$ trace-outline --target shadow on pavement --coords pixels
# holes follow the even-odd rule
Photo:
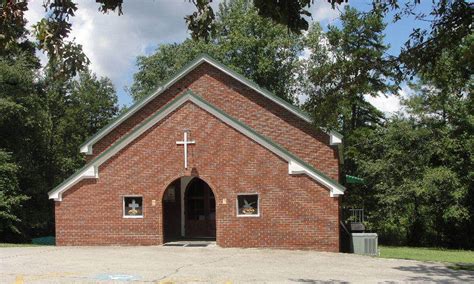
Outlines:
[[[404,266],[395,267],[393,268],[402,271],[411,272],[415,274],[419,274],[419,276],[413,276],[405,280],[408,281],[427,281],[431,282],[454,283],[470,281],[468,282],[474,282],[474,271],[460,270],[454,270],[447,267],[443,265],[432,265],[416,264],[418,265]],[[433,277],[438,278],[433,280]]]

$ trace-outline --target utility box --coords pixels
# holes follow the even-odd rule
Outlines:
[[[378,237],[376,233],[351,233],[351,237],[350,246],[351,252],[356,254],[369,255],[375,256],[378,255]]]

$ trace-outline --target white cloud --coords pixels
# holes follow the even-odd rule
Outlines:
[[[403,105],[401,104],[401,100],[409,97],[413,92],[407,85],[403,85],[399,91],[398,90],[398,95],[392,95],[394,94],[386,95],[380,93],[378,97],[373,97],[369,95],[365,95],[365,99],[375,107],[381,111],[385,113],[385,115],[389,117],[393,115],[398,112],[405,112]]]
[[[387,95],[380,93],[378,97],[373,97],[369,95],[364,96],[365,100],[371,104],[376,108],[384,113],[388,118],[399,112],[405,113],[405,109],[401,102],[404,99],[408,98],[414,91],[404,84],[398,92],[398,95],[391,94]],[[297,97],[299,103],[302,104],[309,98],[307,94],[299,93]]]
[[[393,114],[401,109],[400,100],[401,99],[397,96],[393,95],[385,95],[381,94],[377,97],[373,97],[369,95],[365,95],[365,99],[375,107],[389,116]]]
[[[82,44],[85,52],[91,61],[91,69],[98,74],[107,76],[114,82],[119,93],[123,93],[123,87],[132,83],[132,75],[136,70],[136,58],[140,55],[145,55],[147,51],[163,43],[178,42],[183,40],[188,36],[184,16],[192,12],[194,8],[192,4],[187,1],[164,0],[160,1],[135,0],[133,1],[125,1],[123,7],[124,14],[120,17],[115,13],[103,14],[99,13],[97,4],[89,1],[79,3],[78,12],[73,21],[73,30],[71,35],[78,43]],[[125,98],[121,98],[126,102]]]
[[[319,1],[315,1],[311,6],[309,10],[309,11],[312,15],[311,20],[317,22],[321,22],[322,25],[327,24],[331,24],[334,20],[338,19],[341,13],[338,9],[339,8],[340,9],[347,4],[344,4],[337,6],[333,9],[331,5],[328,1],[321,0]]]
[[[124,15],[120,16],[113,12],[104,15],[98,11],[99,5],[93,1],[87,0],[79,0],[78,9],[72,20],[73,26],[70,38],[82,45],[84,51],[91,61],[91,69],[100,76],[107,76],[112,80],[118,92],[120,104],[131,104],[131,97],[124,91],[124,87],[132,84],[133,80],[132,76],[136,71],[135,65],[137,56],[147,54],[162,43],[182,42],[188,35],[188,33],[184,17],[194,11],[194,5],[188,1],[164,0],[155,1],[143,0],[124,1],[123,8]],[[309,8],[313,18],[309,20],[328,22],[332,21],[339,16],[339,11],[332,9],[330,4],[325,1],[317,1]],[[44,16],[43,0],[31,0],[29,4],[29,9],[26,13],[29,28]],[[214,0],[212,5],[217,12],[220,1]],[[44,54],[39,54],[44,63],[45,59]]]
[[[129,104],[131,101],[128,95],[124,93],[123,88],[132,83],[132,73],[136,71],[135,63],[137,56],[145,54],[159,45],[164,43],[179,42],[184,40],[188,34],[184,16],[194,11],[194,5],[188,1],[163,0],[157,1],[141,0],[125,1],[123,5],[123,15],[119,16],[115,13],[103,14],[98,11],[99,5],[92,1],[78,1],[78,10],[72,20],[73,26],[70,38],[82,45],[84,51],[91,61],[91,69],[99,75],[111,78],[119,93],[119,99],[121,104]],[[42,0],[29,2],[29,11],[25,14],[30,26],[42,18],[45,10],[42,6]]]
[[[25,17],[27,20],[27,27],[31,29],[31,27],[44,17],[45,11],[43,7],[42,8],[43,1],[39,0],[32,0],[34,1],[29,1],[28,5],[28,9],[25,13]]]

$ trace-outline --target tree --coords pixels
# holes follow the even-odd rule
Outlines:
[[[28,199],[28,197],[20,193],[18,180],[17,176],[18,172],[18,166],[12,162],[10,154],[0,149],[0,233],[5,234],[8,232],[19,232],[16,225],[21,221],[19,217],[20,215],[19,209],[21,208],[22,202]]]
[[[161,45],[152,56],[138,58],[139,69],[130,92],[136,100],[146,95],[200,53],[205,52],[290,102],[296,102],[296,94],[308,94],[308,99],[304,106],[313,116],[317,125],[340,130],[344,133],[344,172],[365,178],[366,185],[350,186],[344,199],[345,205],[365,207],[370,215],[369,226],[380,234],[382,242],[417,245],[429,245],[471,248],[474,243],[474,177],[473,162],[474,136],[472,63],[474,58],[474,37],[471,30],[472,4],[459,0],[434,1],[429,15],[415,14],[419,0],[374,0],[373,10],[363,14],[347,7],[341,17],[341,26],[331,26],[325,34],[319,25],[313,25],[307,34],[302,32],[310,27],[306,19],[312,1],[238,0],[222,3],[215,16],[209,0],[192,0],[198,11],[186,17],[193,38],[179,44]],[[25,27],[24,12],[29,8],[26,1],[5,0],[0,6],[0,146],[0,227],[2,239],[17,237],[19,231],[25,240],[33,236],[49,234],[53,231],[52,202],[46,202],[46,193],[85,162],[77,150],[78,145],[112,119],[118,112],[116,95],[110,80],[97,77],[88,70],[88,60],[79,45],[67,39],[72,27],[70,21],[78,7],[74,1],[44,0],[47,16],[35,26],[32,42]],[[432,21],[427,31],[415,30],[398,59],[386,56],[383,18],[394,11],[394,20],[414,15],[416,19]],[[403,102],[406,112],[387,118],[364,99],[366,95],[378,96],[395,92],[400,72],[409,80],[415,94]],[[98,0],[100,11],[122,13],[122,0]],[[35,47],[47,52],[49,63],[41,73]],[[309,52],[309,59],[299,60],[303,50]],[[343,2],[335,0],[333,6]]]
[[[400,244],[472,248],[472,202],[472,149],[467,145],[472,145],[472,122],[471,127],[471,134],[465,130],[461,132],[452,125],[441,126],[429,117],[435,113],[423,111],[408,117],[398,116],[390,120],[385,127],[379,127],[370,135],[359,139],[359,155],[356,160],[357,172],[366,180],[364,205],[371,215],[371,227],[381,235],[381,242]],[[464,98],[458,102],[466,107],[473,103]],[[423,94],[419,94],[410,100],[419,100]]]
[[[36,65],[23,51],[19,51],[16,55],[0,56],[0,110],[1,114],[0,119],[0,147],[11,154],[11,162],[17,170],[15,178],[18,184],[19,191],[10,191],[10,194],[16,192],[20,196],[33,196],[35,191],[42,189],[45,193],[42,162],[46,152],[46,134],[45,127],[48,123],[47,116],[47,110],[43,101],[44,97],[37,84],[38,79]],[[18,227],[19,231],[23,229],[28,219],[25,214],[25,210],[21,210],[16,217],[23,221]],[[4,232],[4,237],[8,237],[12,233],[18,232],[11,227],[9,231]],[[31,201],[31,197],[24,205],[26,210]],[[39,214],[31,216],[39,216]]]
[[[383,42],[383,22],[380,13],[361,13],[349,8],[341,16],[341,28],[331,27],[325,34],[317,24],[311,28],[305,40],[311,55],[303,64],[302,72],[308,79],[304,87],[309,98],[303,106],[312,113],[319,125],[340,129],[344,134],[344,173],[364,177],[366,185],[349,185],[344,200],[345,206],[365,208],[370,217],[369,227],[379,233],[382,242],[400,244],[441,246],[471,248],[473,220],[472,165],[473,134],[472,113],[472,76],[465,76],[470,63],[466,63],[472,56],[472,35],[465,36],[457,48],[442,49],[438,55],[420,68],[414,68],[416,79],[411,85],[415,94],[403,102],[407,113],[387,119],[363,99],[365,95],[377,96],[396,91],[394,84],[401,78],[396,61],[385,55],[387,47]]]
[[[258,10],[259,15],[271,19],[275,22],[287,26],[290,31],[297,33],[299,33],[303,30],[308,30],[309,24],[306,17],[311,17],[311,13],[307,9],[316,1],[312,0],[300,0],[292,1],[284,0],[286,1],[276,0],[255,0],[254,3]],[[334,8],[336,4],[341,4],[349,0],[329,0],[333,7]]]
[[[118,112],[117,99],[114,87],[109,78],[99,78],[88,70],[79,74],[78,78],[65,81],[60,81],[53,78],[46,78],[47,94],[49,105],[51,122],[49,132],[51,135],[49,146],[49,150],[51,154],[49,175],[50,177],[50,188],[53,187],[84,164],[84,156],[78,151],[79,145],[106,125],[115,117]]]
[[[406,69],[406,73],[413,75],[419,72],[423,72],[430,69],[437,64],[437,61],[446,50],[454,49],[463,44],[467,37],[472,36],[472,13],[474,10],[473,3],[463,0],[442,0],[440,1],[433,1],[432,10],[427,14],[420,13],[416,14],[416,19],[430,22],[430,30],[414,29],[399,57],[400,62]],[[400,11],[395,14],[395,20],[400,19],[403,15],[407,15],[415,14],[414,10],[419,1],[415,1],[410,5],[405,5],[405,8],[400,9],[396,0],[394,5],[382,5],[382,9],[391,7]],[[469,77],[472,72],[474,63],[472,61],[462,64],[464,70],[460,75],[464,78]]]
[[[75,117],[76,121],[80,122],[82,131],[74,132],[82,134],[81,140],[85,140],[89,136],[94,134],[107,125],[110,120],[116,116],[119,110],[118,105],[118,101],[115,89],[110,79],[106,77],[99,77],[90,71],[79,74],[78,80],[73,81],[70,101],[71,107],[68,107],[69,112],[66,117]]]
[[[467,36],[457,48],[444,50],[429,68],[425,68],[417,73],[417,80],[412,83],[414,94],[404,101],[405,111],[388,121],[386,127],[379,127],[369,136],[358,141],[359,155],[355,161],[358,174],[365,177],[368,183],[366,187],[367,205],[372,213],[372,226],[382,235],[382,240],[405,244],[473,248],[474,208],[474,165],[473,161],[474,129],[474,104],[472,99],[473,79],[462,76],[465,66],[460,60],[472,46],[471,36]]]
[[[111,81],[106,78],[99,78],[89,71],[79,73],[78,78],[71,78],[67,80],[59,80],[53,76],[46,76],[43,82],[49,113],[48,138],[48,156],[46,160],[48,187],[51,189],[84,164],[84,157],[78,150],[80,144],[107,124],[118,113],[117,98]]]
[[[1,238],[18,241],[25,240],[32,236],[50,234],[54,228],[52,204],[46,200],[46,193],[84,163],[84,158],[77,151],[78,147],[84,140],[106,124],[118,111],[116,94],[109,79],[99,79],[88,71],[76,77],[74,72],[69,72],[50,64],[41,73],[39,61],[35,54],[34,44],[28,39],[22,12],[18,12],[15,7],[26,10],[26,3],[15,1],[3,1],[0,31],[4,37],[0,38],[3,49],[0,49],[0,130],[0,147],[2,155],[1,167],[5,168],[3,181],[5,188],[3,192],[1,209],[3,214]],[[20,202],[23,206],[23,210],[17,210]],[[12,40],[7,42],[6,38],[11,36]],[[55,62],[54,58],[50,57],[50,62]]]
[[[386,93],[392,93],[396,90],[396,86],[393,82],[397,79],[397,73],[394,64],[394,60],[385,54],[388,48],[384,41],[384,33],[385,25],[381,14],[377,11],[367,14],[361,13],[354,9],[347,7],[341,17],[341,28],[330,26],[327,33],[323,33],[319,25],[313,26],[308,35],[306,42],[311,54],[303,64],[304,72],[308,78],[303,92],[308,96],[308,100],[304,103],[304,108],[313,115],[315,123],[320,126],[343,130],[344,135],[358,127],[360,111],[363,106],[368,106],[363,96],[370,95],[376,97]]]
[[[384,42],[384,24],[381,13],[376,11],[372,13],[361,13],[352,8],[347,7],[341,17],[341,27],[331,26],[325,34],[319,25],[313,25],[306,38],[306,46],[310,54],[308,58],[302,62],[302,69],[300,73],[305,80],[303,91],[308,97],[302,107],[312,115],[314,123],[318,126],[341,131],[344,136],[344,161],[342,171],[342,183],[346,174],[359,176],[357,160],[362,154],[359,144],[361,139],[369,138],[376,127],[385,124],[385,116],[364,99],[368,95],[375,97],[394,93],[397,88],[395,83],[398,77],[393,58],[388,57],[385,53],[389,47]],[[363,190],[359,185],[345,184],[348,189],[344,199],[344,206],[355,207],[365,207],[369,197],[368,192]]]
[[[47,16],[34,25],[34,34],[38,48],[47,53],[49,58],[48,67],[56,69],[55,76],[74,76],[79,72],[85,71],[90,61],[82,50],[82,46],[68,39],[72,28],[71,20],[78,8],[77,4],[72,0],[44,0],[44,6]],[[302,29],[307,29],[308,23],[304,17],[312,15],[306,10],[315,0],[283,1],[261,0],[255,2],[260,15],[274,20],[280,24],[285,24],[291,31],[299,33]],[[25,34],[17,27],[24,27],[25,21],[24,14],[28,9],[27,0],[5,0],[0,7],[0,50],[15,44],[20,34]],[[212,0],[188,0],[195,5],[197,11],[185,17],[187,23],[193,39],[208,42],[215,30],[215,16],[211,4]],[[101,13],[115,12],[119,15],[123,14],[122,5],[124,0],[97,0]],[[341,3],[345,0],[329,0],[333,5]],[[245,1],[250,4],[249,0]]]
[[[415,15],[417,20],[427,20],[432,22],[431,31],[415,29],[406,44],[406,50],[400,55],[400,61],[411,71],[422,68],[425,62],[431,62],[445,48],[455,47],[460,44],[460,40],[471,33],[471,19],[472,4],[465,0],[448,0],[434,1],[432,9],[429,15],[415,12],[420,0],[373,0],[374,11],[382,11],[385,15],[390,11],[395,11],[394,21],[398,20],[404,16],[410,16]],[[89,62],[80,45],[67,40],[71,27],[70,19],[74,16],[78,5],[72,0],[61,1],[57,0],[43,0],[48,16],[35,25],[35,35],[39,48],[46,52],[50,58],[50,65],[61,71],[58,76],[64,73],[70,73],[74,75],[78,72],[85,70]],[[254,3],[260,16],[270,19],[276,23],[285,25],[289,31],[298,34],[310,27],[306,18],[312,16],[308,10],[315,0],[284,1],[280,0],[255,0]],[[24,12],[28,9],[27,1],[5,0],[0,7],[0,49],[4,49],[16,41],[19,31],[15,28],[24,25]],[[208,41],[214,31],[215,17],[211,4],[212,0],[188,0],[196,6],[197,11],[185,17],[187,23],[193,39]],[[97,0],[100,12],[107,13],[112,10],[121,16],[123,0]],[[328,0],[334,7],[349,0]]]
[[[295,81],[295,74],[299,53],[301,49],[301,42],[298,36],[287,33],[283,25],[275,25],[269,20],[259,16],[255,7],[244,0],[224,1],[220,6],[216,22],[216,33],[210,38],[208,42],[196,40],[187,40],[180,44],[161,45],[153,55],[138,58],[139,71],[135,75],[131,93],[135,100],[147,95],[166,79],[187,63],[203,52],[208,54],[240,73],[273,92],[277,95],[289,101],[294,101],[292,89]]]

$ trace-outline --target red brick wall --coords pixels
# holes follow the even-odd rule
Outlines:
[[[288,163],[192,103],[188,102],[141,136],[100,167],[98,180],[84,180],[63,194],[63,201],[56,203],[56,233],[58,245],[148,245],[161,244],[163,240],[162,215],[162,195],[167,186],[178,177],[191,174],[197,175],[210,185],[216,197],[217,243],[223,247],[264,247],[310,249],[326,251],[339,251],[339,199],[330,197],[327,189],[305,175],[288,175]],[[184,79],[189,80],[200,94],[232,115],[239,114],[240,119],[280,143],[292,150],[298,148],[294,145],[304,138],[316,137],[306,141],[296,153],[333,176],[337,176],[337,166],[332,149],[324,144],[321,137],[307,130],[305,125],[288,117],[288,124],[280,125],[276,135],[269,132],[264,124],[272,125],[279,119],[274,113],[266,114],[262,109],[260,116],[252,112],[263,107],[252,101],[252,94],[233,106],[225,106],[233,96],[237,97],[233,88],[239,85],[228,78],[221,79],[203,74],[201,69]],[[236,217],[236,193],[256,192],[260,194],[260,217],[252,218]],[[123,195],[144,195],[144,219],[123,219],[122,200]],[[183,146],[176,146],[176,141],[182,139],[184,127],[191,130],[190,138],[197,142],[189,148],[189,170],[185,171],[183,165]],[[102,150],[112,140],[113,134],[100,143]],[[205,92],[199,89],[200,85],[222,93]],[[127,132],[127,126],[123,126],[118,132]],[[170,90],[169,98],[178,92]],[[224,86],[222,79],[230,86]],[[293,135],[293,142],[289,139]]]
[[[335,180],[338,180],[338,157],[336,148],[329,146],[329,136],[316,129],[311,125],[270,100],[205,62],[192,71],[128,119],[113,131],[107,135],[93,146],[93,155],[89,156],[89,160],[107,149],[111,144],[145,119],[154,113],[175,97],[190,89],[231,116],[243,122],[258,132],[277,143]]]

